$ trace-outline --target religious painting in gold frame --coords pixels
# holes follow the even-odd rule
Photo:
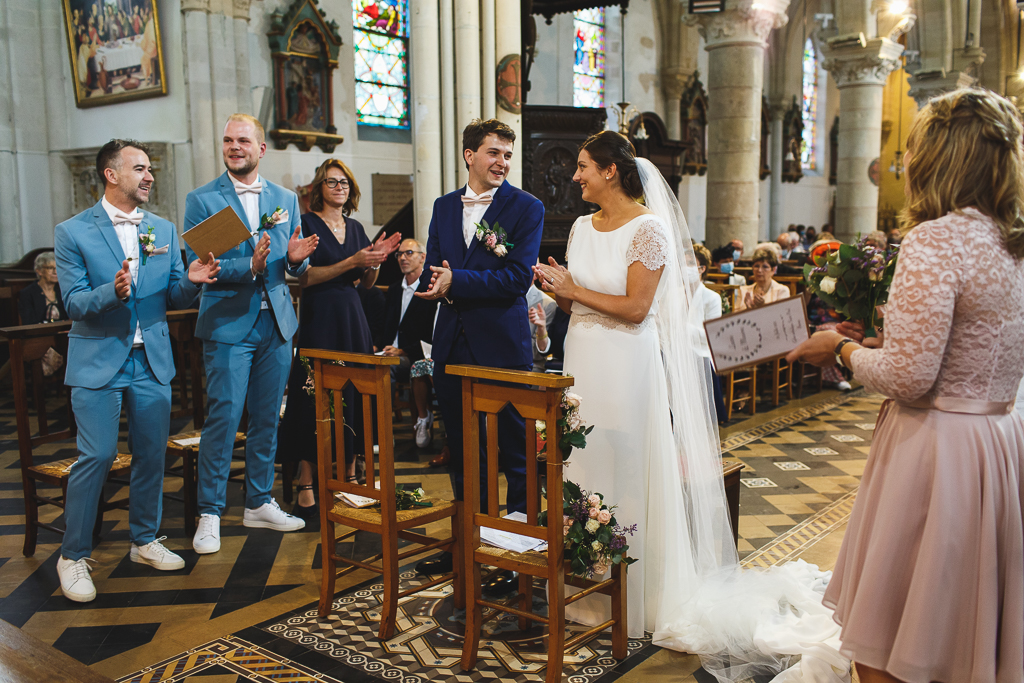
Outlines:
[[[167,89],[156,0],[61,0],[63,10],[77,107],[84,108],[166,95]]]

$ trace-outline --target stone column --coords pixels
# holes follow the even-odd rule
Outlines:
[[[909,77],[910,88],[909,95],[914,98],[919,108],[924,106],[931,98],[962,87],[969,87],[975,84],[977,79],[966,73],[958,71],[918,71]]]
[[[50,203],[51,222],[55,225],[73,216],[72,194],[69,190],[72,186],[71,172],[60,151],[69,148],[66,80],[70,75],[66,53],[67,47],[62,7],[58,4],[41,2],[42,53],[46,78],[45,90],[48,155],[49,159]]]
[[[410,6],[410,44],[412,48],[411,63],[413,156],[414,176],[414,225],[416,238],[426,242],[434,200],[443,194],[442,173],[442,149],[439,0],[418,0]]]
[[[748,250],[757,243],[759,230],[759,180],[761,121],[760,116],[766,40],[772,29],[786,24],[789,0],[726,0],[726,11],[714,14],[688,15],[687,23],[696,24],[705,41],[708,54],[708,155],[706,241],[710,247],[716,247],[733,239],[741,239]]]
[[[771,146],[769,163],[771,171],[770,181],[769,236],[774,239],[778,237],[785,229],[782,218],[782,181],[783,159],[783,138],[784,134],[783,125],[786,110],[783,100],[771,103]]]
[[[886,38],[876,38],[867,41],[865,47],[858,44],[847,46],[826,45],[824,68],[832,73],[840,93],[835,234],[839,240],[848,242],[854,240],[858,233],[864,235],[877,228],[878,187],[869,178],[869,165],[880,156],[883,90],[888,75],[899,66],[899,58],[904,47]]]
[[[190,134],[192,148],[193,186],[200,186],[219,175],[218,153],[215,143],[210,60],[210,43],[208,19],[209,9],[209,0],[182,0],[181,9],[183,16],[183,63],[185,82],[188,95]]]
[[[681,97],[692,74],[692,70],[685,73],[679,69],[675,69],[664,74],[662,78],[662,90],[665,102],[666,126],[669,137],[674,140],[679,140],[681,136]]]
[[[521,28],[520,3],[507,0],[498,0],[496,4],[495,27],[496,38],[495,43],[496,61],[489,64],[485,63],[483,68],[488,69],[492,73],[496,72],[497,65],[505,56],[513,54],[521,57]],[[521,108],[519,113],[510,112],[499,106],[496,109],[496,118],[510,126],[517,135],[512,165],[507,178],[512,185],[522,188],[522,171],[526,142],[523,137]],[[494,103],[497,98],[497,92],[494,90],[483,95]],[[522,79],[520,74],[520,85],[522,85]]]
[[[16,158],[18,147],[16,141],[12,73],[12,51],[15,46],[11,40],[2,40],[0,44],[0,208],[0,262],[14,262],[23,255],[19,177]],[[13,24],[10,15],[15,9],[4,2],[0,7],[0,35],[9,36],[13,34]]]
[[[461,131],[471,120],[481,117],[481,70],[480,17],[479,0],[455,0],[454,7],[456,74],[456,115],[455,128],[458,142],[461,146]],[[458,163],[458,176],[460,185],[468,181],[468,171],[460,159]]]
[[[252,100],[249,55],[249,43],[248,32],[250,17],[250,8],[251,0],[233,0],[234,59],[235,68],[237,112],[253,114],[258,115],[258,111],[254,112]]]

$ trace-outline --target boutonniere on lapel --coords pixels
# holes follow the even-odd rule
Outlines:
[[[289,221],[289,214],[287,210],[283,210],[279,205],[271,215],[263,214],[260,220],[260,227],[263,231],[271,228],[275,225],[286,223]]]
[[[169,245],[158,248],[155,247],[154,226],[148,226],[147,233],[139,232],[139,243],[140,249],[141,265],[145,265],[148,257],[168,253]],[[130,257],[126,260],[131,261]]]
[[[510,250],[514,248],[514,244],[507,241],[507,234],[496,221],[491,227],[485,220],[477,224],[476,237],[486,248],[499,257],[505,257]]]

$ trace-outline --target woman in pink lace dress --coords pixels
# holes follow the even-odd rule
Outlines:
[[[917,116],[908,143],[903,245],[887,309],[884,341],[866,349],[839,333],[861,338],[849,323],[837,331],[818,333],[789,355],[820,365],[834,364],[837,356],[868,389],[891,397],[882,408],[856,503],[825,599],[842,627],[843,652],[857,663],[861,681],[1008,683],[1024,680],[1024,524],[1021,507],[1024,424],[1012,405],[1024,368],[1024,155],[1020,117],[1012,104],[995,94],[976,90],[960,90],[932,100]]]

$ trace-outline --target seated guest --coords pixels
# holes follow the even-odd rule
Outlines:
[[[27,325],[66,320],[68,316],[63,304],[56,269],[56,262],[54,252],[45,252],[35,257],[34,266],[38,281],[22,289],[19,298],[18,309],[22,325]]]
[[[894,227],[888,231],[887,240],[889,245],[899,245],[902,240],[902,233],[899,227]]]
[[[729,246],[733,248],[733,260],[738,261],[742,258],[744,247],[743,241],[738,239],[734,239],[729,242]]]
[[[818,238],[814,227],[807,227],[804,233],[804,243],[805,249],[810,250],[810,246],[816,242]],[[798,232],[800,227],[798,226]]]
[[[877,231],[870,232],[864,239],[865,244],[880,250],[886,250],[888,246],[888,239],[885,232],[876,230]]]
[[[735,248],[729,244],[716,249],[711,252],[712,258],[712,265],[718,272],[729,275],[727,282],[730,285],[741,286],[746,284],[745,277],[734,272],[735,261],[737,257]],[[738,289],[733,297],[732,306],[732,310],[736,310],[738,302],[739,294]]]
[[[786,286],[772,280],[778,268],[778,257],[773,249],[761,249],[754,252],[753,260],[753,276],[754,282],[750,285],[744,285],[740,287],[738,299],[739,303],[735,310],[739,311],[759,307],[789,297],[791,293]]]
[[[546,357],[550,352],[551,342],[548,336],[546,324],[548,320],[552,320],[557,305],[554,299],[540,290],[535,281],[527,292],[525,296],[527,302],[533,353],[533,372],[544,372]]]
[[[713,395],[711,399],[715,407],[718,422],[726,421],[726,412],[721,389],[720,379],[714,370],[712,356],[703,322],[718,318],[722,316],[722,296],[703,285],[703,280],[711,261],[711,252],[702,245],[694,245],[693,251],[697,264],[697,272],[701,282],[695,291],[689,324],[694,347],[704,360],[704,364],[711,378],[710,384]]]
[[[391,367],[393,380],[410,382],[417,413],[414,432],[417,446],[423,449],[431,443],[433,417],[430,406],[431,375],[425,371],[412,374],[411,370],[418,361],[426,360],[421,342],[431,343],[434,318],[438,302],[412,296],[419,286],[425,258],[425,249],[417,240],[409,238],[402,242],[397,253],[399,267],[403,275],[400,281],[389,286],[383,308],[384,338],[388,341],[381,352],[386,356],[397,356],[400,360],[400,365]]]

